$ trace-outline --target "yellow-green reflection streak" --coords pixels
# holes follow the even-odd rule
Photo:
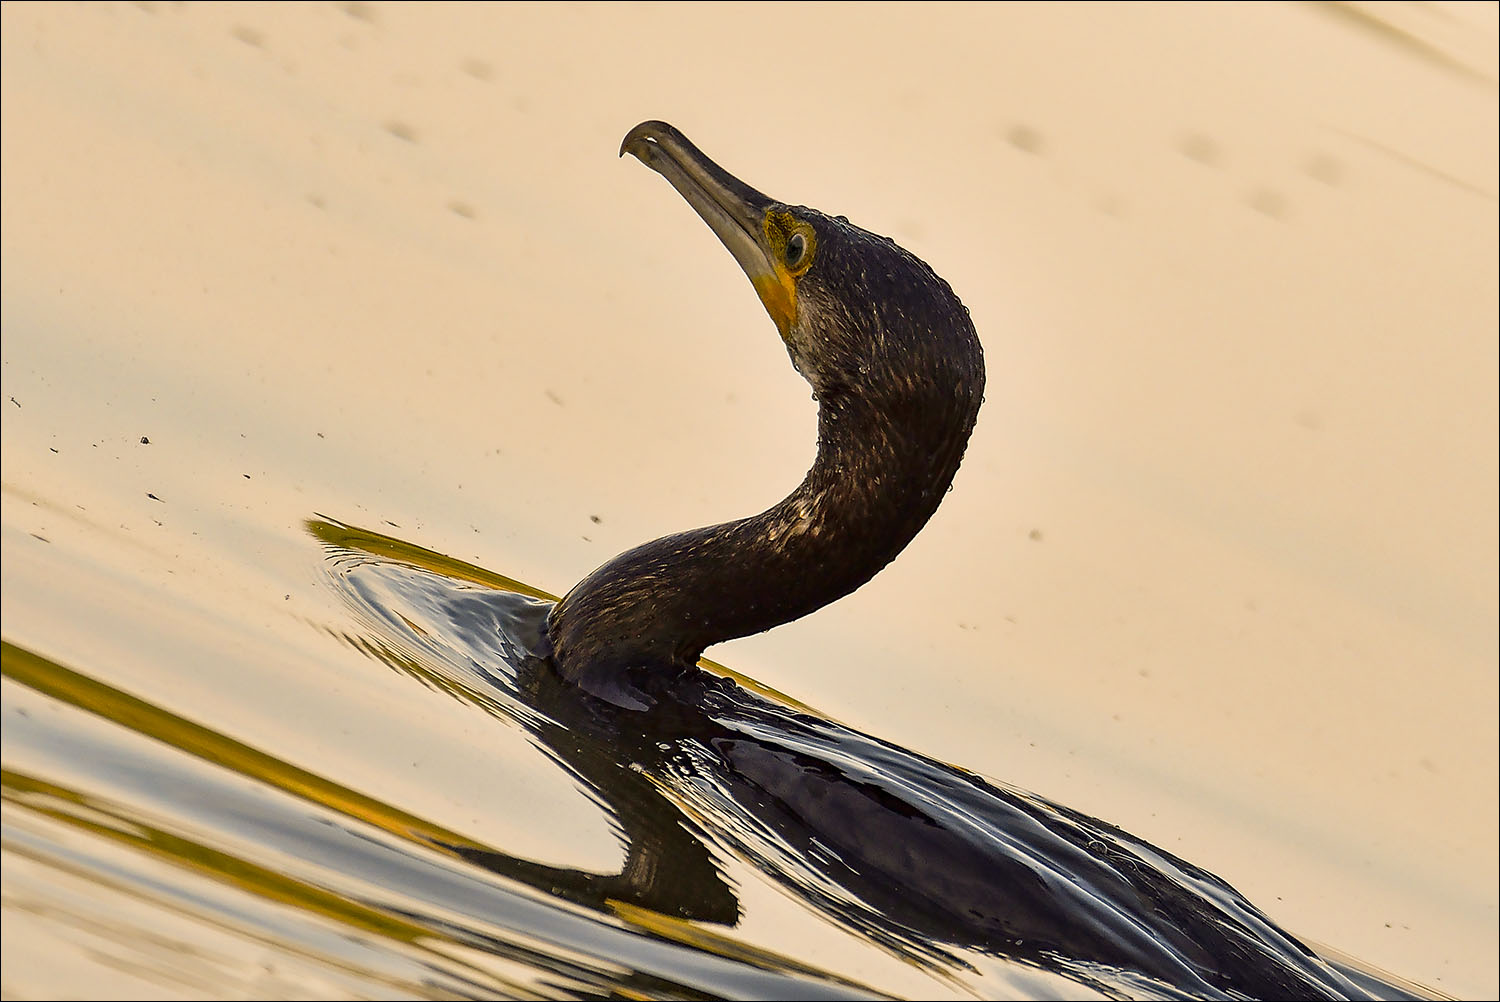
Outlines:
[[[304,524],[309,533],[327,545],[401,561],[437,574],[556,603],[557,596],[514,579],[385,534],[320,517],[306,520]],[[799,711],[829,719],[826,715],[790,696],[709,659],[700,657],[698,664],[706,671],[730,679],[745,689]]]
[[[514,579],[445,555],[431,551],[394,537],[324,518],[307,519],[304,524],[309,533],[325,544],[409,563],[445,577],[464,580],[500,590],[519,593],[532,598],[556,602],[558,597]]]
[[[19,771],[0,769],[0,798],[31,811],[268,900],[286,904],[302,912],[330,919],[341,925],[429,952],[423,944],[441,936],[431,929],[359,903],[335,893],[142,822],[115,805]],[[466,977],[493,990],[517,992],[521,986],[497,982],[496,976],[443,953],[439,958],[445,967],[463,967]],[[314,959],[369,979],[373,973],[339,963],[335,958],[317,954]],[[10,645],[6,645],[7,675],[9,670]],[[88,879],[99,880],[99,874],[88,873]],[[293,948],[287,943],[277,943],[282,948]]]
[[[254,779],[302,799],[358,819],[404,839],[469,848],[487,848],[477,842],[291,764],[10,643],[0,641],[0,663],[4,676],[46,695],[181,750],[190,755]]]

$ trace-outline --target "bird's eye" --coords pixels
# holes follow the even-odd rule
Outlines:
[[[807,253],[807,244],[806,239],[802,233],[798,232],[792,234],[787,241],[785,249],[785,264],[790,269],[794,269],[802,263]]]

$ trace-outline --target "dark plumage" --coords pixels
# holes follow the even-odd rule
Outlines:
[[[628,135],[624,148],[663,173],[695,206],[745,266],[782,333],[793,364],[811,384],[820,407],[818,457],[802,483],[781,502],[760,515],[666,536],[622,553],[583,579],[559,602],[548,623],[554,662],[563,676],[622,705],[646,705],[640,690],[695,664],[705,647],[797,619],[857,589],[894,558],[933,515],[958,467],[981,402],[984,382],[983,352],[966,308],[932,268],[888,239],[812,209],[775,202],[724,174],[672,127],[648,122]]]

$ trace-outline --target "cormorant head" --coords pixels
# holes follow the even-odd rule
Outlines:
[[[978,340],[967,312],[947,284],[919,259],[888,239],[813,209],[778,202],[745,184],[715,164],[671,124],[649,120],[629,131],[620,148],[663,175],[705,220],[743,268],[781,334],[795,367],[807,378],[821,401],[850,389],[862,397],[883,396],[882,391],[973,395],[975,408],[982,388],[983,366]]]

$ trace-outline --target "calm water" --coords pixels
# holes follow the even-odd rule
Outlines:
[[[745,11],[622,10],[5,4],[3,11],[3,680],[5,996],[1048,996],[1170,994],[1144,977],[1029,952],[920,899],[953,873],[875,884],[839,869],[859,848],[783,795],[893,789],[952,822],[968,775],[987,777],[970,845],[1044,818],[1104,853],[1149,853],[1217,907],[1241,907],[1186,864],[1209,870],[1356,979],[1362,959],[1455,996],[1489,996],[1496,975],[1495,7],[1366,11],[1358,6],[879,8],[855,25],[836,9],[801,11],[790,73],[744,33]],[[796,625],[709,653],[743,674],[647,730],[631,729],[549,687],[524,655],[545,597],[629,544],[765,507],[798,481],[813,451],[812,405],[733,262],[659,178],[613,154],[626,127],[659,115],[753,185],[891,234],[935,265],[971,308],[991,365],[990,396],[951,497],[907,553],[861,592]],[[1093,864],[1077,858],[1076,915],[1103,914]]]

